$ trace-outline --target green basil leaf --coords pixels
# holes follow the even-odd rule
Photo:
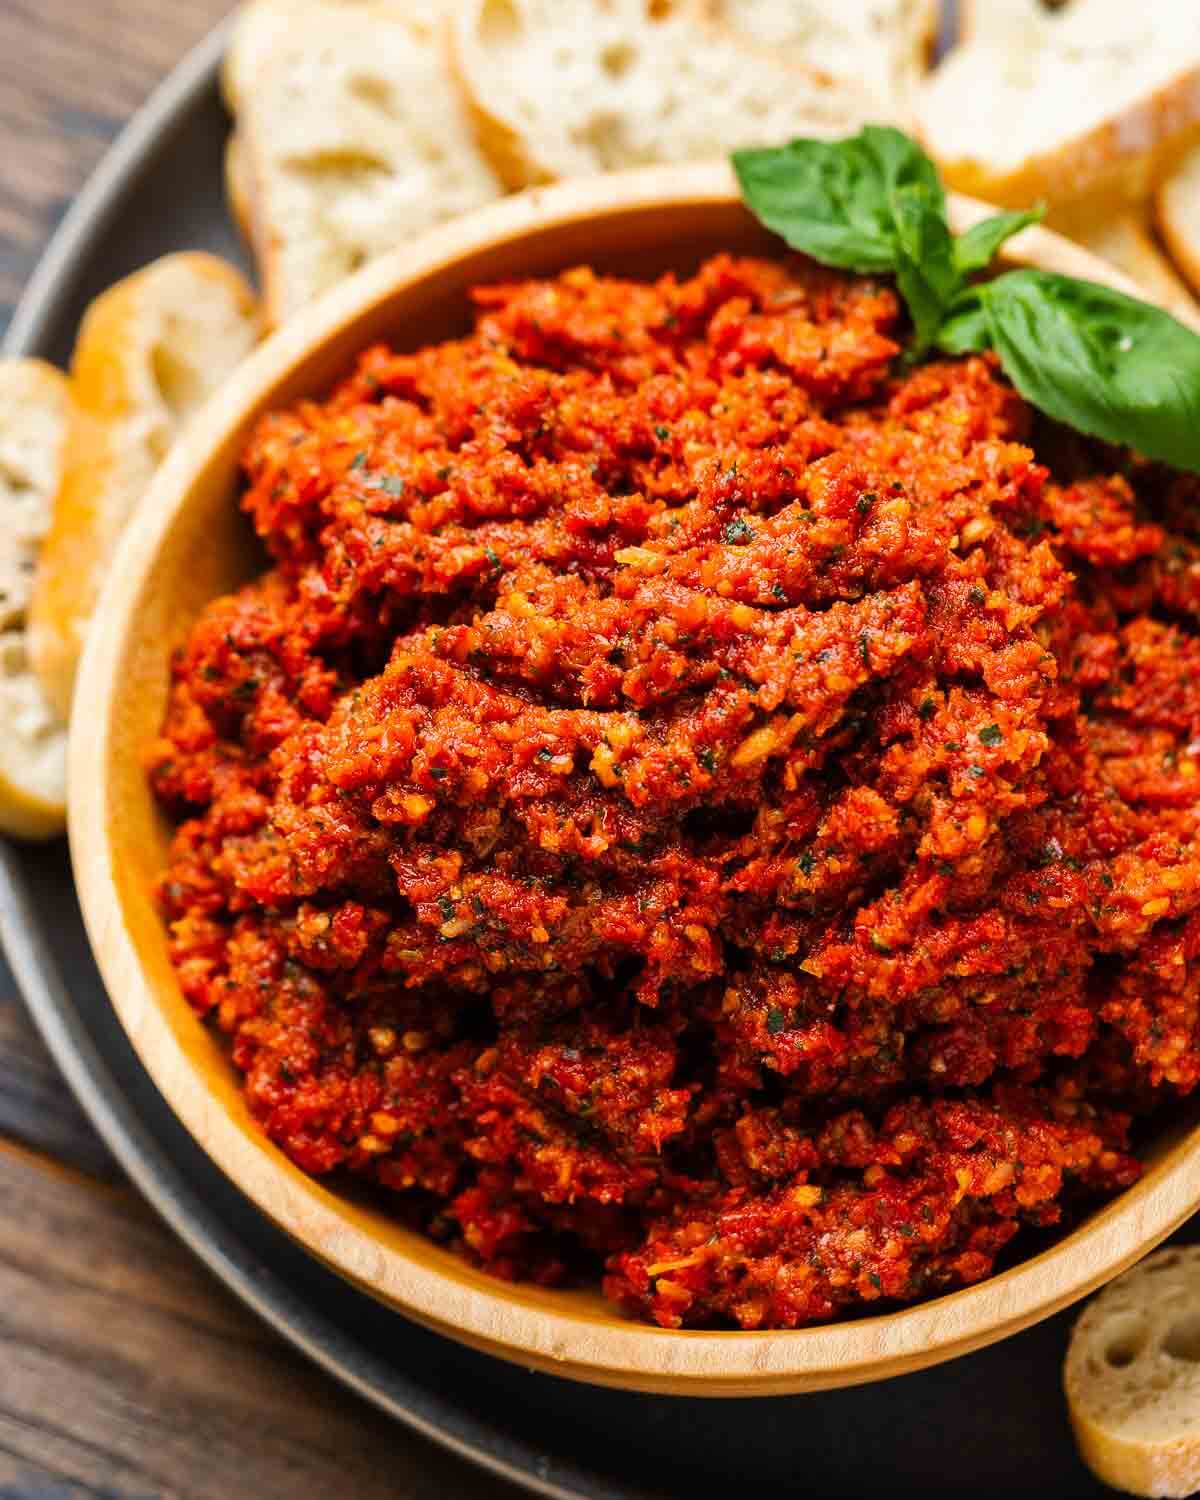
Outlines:
[[[1122,445],[1182,469],[1200,472],[1200,338],[1165,312],[1105,287],[1044,271],[1012,271],[979,288],[992,344],[1015,387],[1037,408],[1077,430]]]
[[[986,351],[991,348],[991,334],[980,288],[972,287],[963,292],[949,309],[937,333],[935,342],[938,348],[948,355],[962,355]]]
[[[765,226],[781,236],[788,245],[824,264],[865,274],[892,271],[895,259],[894,239],[885,180],[856,139],[836,143],[800,138],[781,148],[751,149],[734,152],[733,163],[746,204]]]
[[[964,280],[955,263],[954,243],[949,231],[941,204],[935,201],[923,183],[904,185],[894,193],[892,202],[898,249],[896,268],[897,285],[908,307],[916,337],[908,358],[917,359],[933,344],[949,307],[964,288]]]
[[[1042,206],[1030,210],[1001,213],[979,222],[955,241],[955,261],[960,272],[965,275],[986,268],[1005,241],[1023,229],[1040,221],[1046,212]]]
[[[893,127],[868,125],[853,139],[882,178],[887,196],[892,197],[905,188],[914,187],[925,190],[933,207],[945,218],[946,209],[944,190],[936,166],[914,139]]]
[[[733,162],[745,202],[758,219],[793,247],[822,263],[866,274],[895,270],[897,256],[894,206],[897,195],[914,188],[923,190],[936,210],[944,214],[944,195],[934,165],[915,142],[891,127],[868,126],[857,136],[836,142],[799,138],[780,148],[747,149],[734,153]]]

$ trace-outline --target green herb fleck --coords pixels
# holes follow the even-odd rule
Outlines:
[[[377,489],[396,497],[402,496],[405,492],[405,481],[398,476],[371,471],[363,471],[363,482],[370,488]]]

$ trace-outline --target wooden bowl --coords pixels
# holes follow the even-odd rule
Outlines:
[[[1132,1263],[1181,1222],[1200,1202],[1200,1135],[1180,1129],[1153,1152],[1143,1179],[1048,1250],[977,1286],[905,1309],[833,1325],[788,1332],[675,1332],[629,1322],[593,1292],[551,1291],[494,1280],[398,1224],[372,1201],[311,1178],[292,1165],[252,1122],[222,1046],[181,998],[151,889],[165,862],[169,830],[146,785],[140,752],[159,729],[168,685],[168,658],[207,601],[245,580],[262,563],[235,502],[238,458],[252,421],[263,411],[325,389],[369,342],[387,337],[413,349],[466,327],[466,289],[480,281],[550,272],[577,262],[649,276],[671,266],[687,269],[716,248],[779,250],[742,209],[727,167],[716,164],[642,171],[551,187],[509,199],[427,235],[363,271],[279,332],[245,363],[173,451],[126,536],[107,586],[78,680],[70,763],[70,832],[76,879],[90,937],[113,1004],[141,1060],[169,1104],[213,1160],[281,1229],[360,1288],[436,1330],[490,1353],[578,1379],[650,1391],[699,1395],[760,1395],[839,1386],[897,1374],[982,1346],[1057,1310]],[[1034,229],[1013,244],[1014,256],[1129,288],[1113,270],[1053,235]],[[959,229],[983,210],[959,199],[952,210]]]

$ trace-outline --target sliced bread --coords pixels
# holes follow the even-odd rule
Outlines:
[[[1124,270],[1153,300],[1180,320],[1200,331],[1200,305],[1157,243],[1145,209],[1132,208],[1106,215],[1096,225],[1081,227],[1073,237],[1095,254]]]
[[[21,629],[0,631],[0,759],[0,833],[23,839],[40,840],[54,837],[64,830],[66,811],[66,761],[67,731],[63,720],[48,703],[30,662],[26,633]]]
[[[228,136],[224,158],[224,177],[226,194],[232,216],[244,240],[252,249],[254,241],[254,189],[240,138],[235,131]]]
[[[481,140],[508,186],[515,187],[644,164],[724,156],[734,147],[782,141],[800,134],[839,134],[854,130],[872,112],[869,97],[794,61],[789,62],[711,31],[700,10],[701,0],[492,0],[456,0],[453,29],[455,65],[475,112]]]
[[[434,37],[444,26],[446,0],[250,0],[239,9],[222,65],[221,86],[228,107],[235,115],[249,99],[280,45],[289,37],[310,24],[322,25],[332,14],[370,16],[405,23],[419,35]]]
[[[1189,150],[1161,183],[1156,194],[1156,213],[1160,232],[1175,261],[1196,291],[1200,294],[1200,145]]]
[[[25,627],[37,553],[50,520],[59,480],[70,401],[67,378],[50,366],[35,360],[0,361],[0,726],[0,833],[27,838],[47,838],[61,831],[65,820],[65,726],[47,703],[29,663]]]
[[[159,464],[185,423],[253,346],[259,329],[254,296],[238,272],[218,257],[194,251],[165,257],[114,286],[94,302],[84,318],[72,362],[73,402],[61,480],[48,533],[41,549],[29,619],[31,657],[50,703],[63,720],[68,715],[75,672],[93,610],[118,541]]]
[[[972,42],[982,39],[992,44],[1003,41],[1014,29],[1042,19],[1060,6],[1044,0],[957,0],[955,38],[959,43]]]
[[[935,0],[707,0],[707,16],[713,23],[754,44],[771,49],[783,59],[798,62],[827,75],[841,87],[868,93],[875,119],[905,124],[911,120],[917,85],[929,70],[937,33],[938,7]]]
[[[429,1],[416,7],[374,0],[259,0],[234,38],[224,84],[236,110],[238,146],[233,162],[235,202],[249,221],[262,281],[267,322],[274,327],[370,260],[424,229],[498,197],[503,188],[479,149],[467,109],[449,73],[446,36],[438,7]]]
[[[917,131],[951,187],[1013,207],[1041,200],[1054,204],[1101,192],[1145,197],[1164,161],[1200,123],[1200,6],[1175,0],[1072,0],[1058,9],[1022,11],[1004,0],[1012,25],[992,18],[973,39],[954,49],[921,89],[916,115]]]
[[[31,595],[36,555],[49,524],[60,472],[61,452],[70,403],[68,382],[61,372],[40,360],[0,360],[0,631],[23,624]]]
[[[1110,1486],[1142,1496],[1183,1497],[1200,1490],[1200,1245],[1160,1250],[1114,1281],[1089,1303],[1074,1327],[1064,1367],[1064,1384],[1070,1417],[1081,1454],[1095,1474]]]

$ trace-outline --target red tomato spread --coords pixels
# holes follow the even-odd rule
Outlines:
[[[161,898],[185,995],[227,1038],[253,1114],[271,1139],[310,1173],[361,1173],[411,1223],[501,1277],[596,1282],[627,1311],[667,1326],[785,1328],[970,1284],[1138,1175],[1128,1132],[1200,1081],[1200,547],[1200,483],[1053,429],[1034,415],[984,357],[903,367],[901,308],[888,286],[790,263],[716,257],[691,278],[644,284],[579,271],[476,291],[473,332],[412,354],[372,347],[330,395],[266,416],[247,445],[243,503],[270,559],[261,579],[208,606],[175,659],[169,707],[148,770],[177,827]]]

